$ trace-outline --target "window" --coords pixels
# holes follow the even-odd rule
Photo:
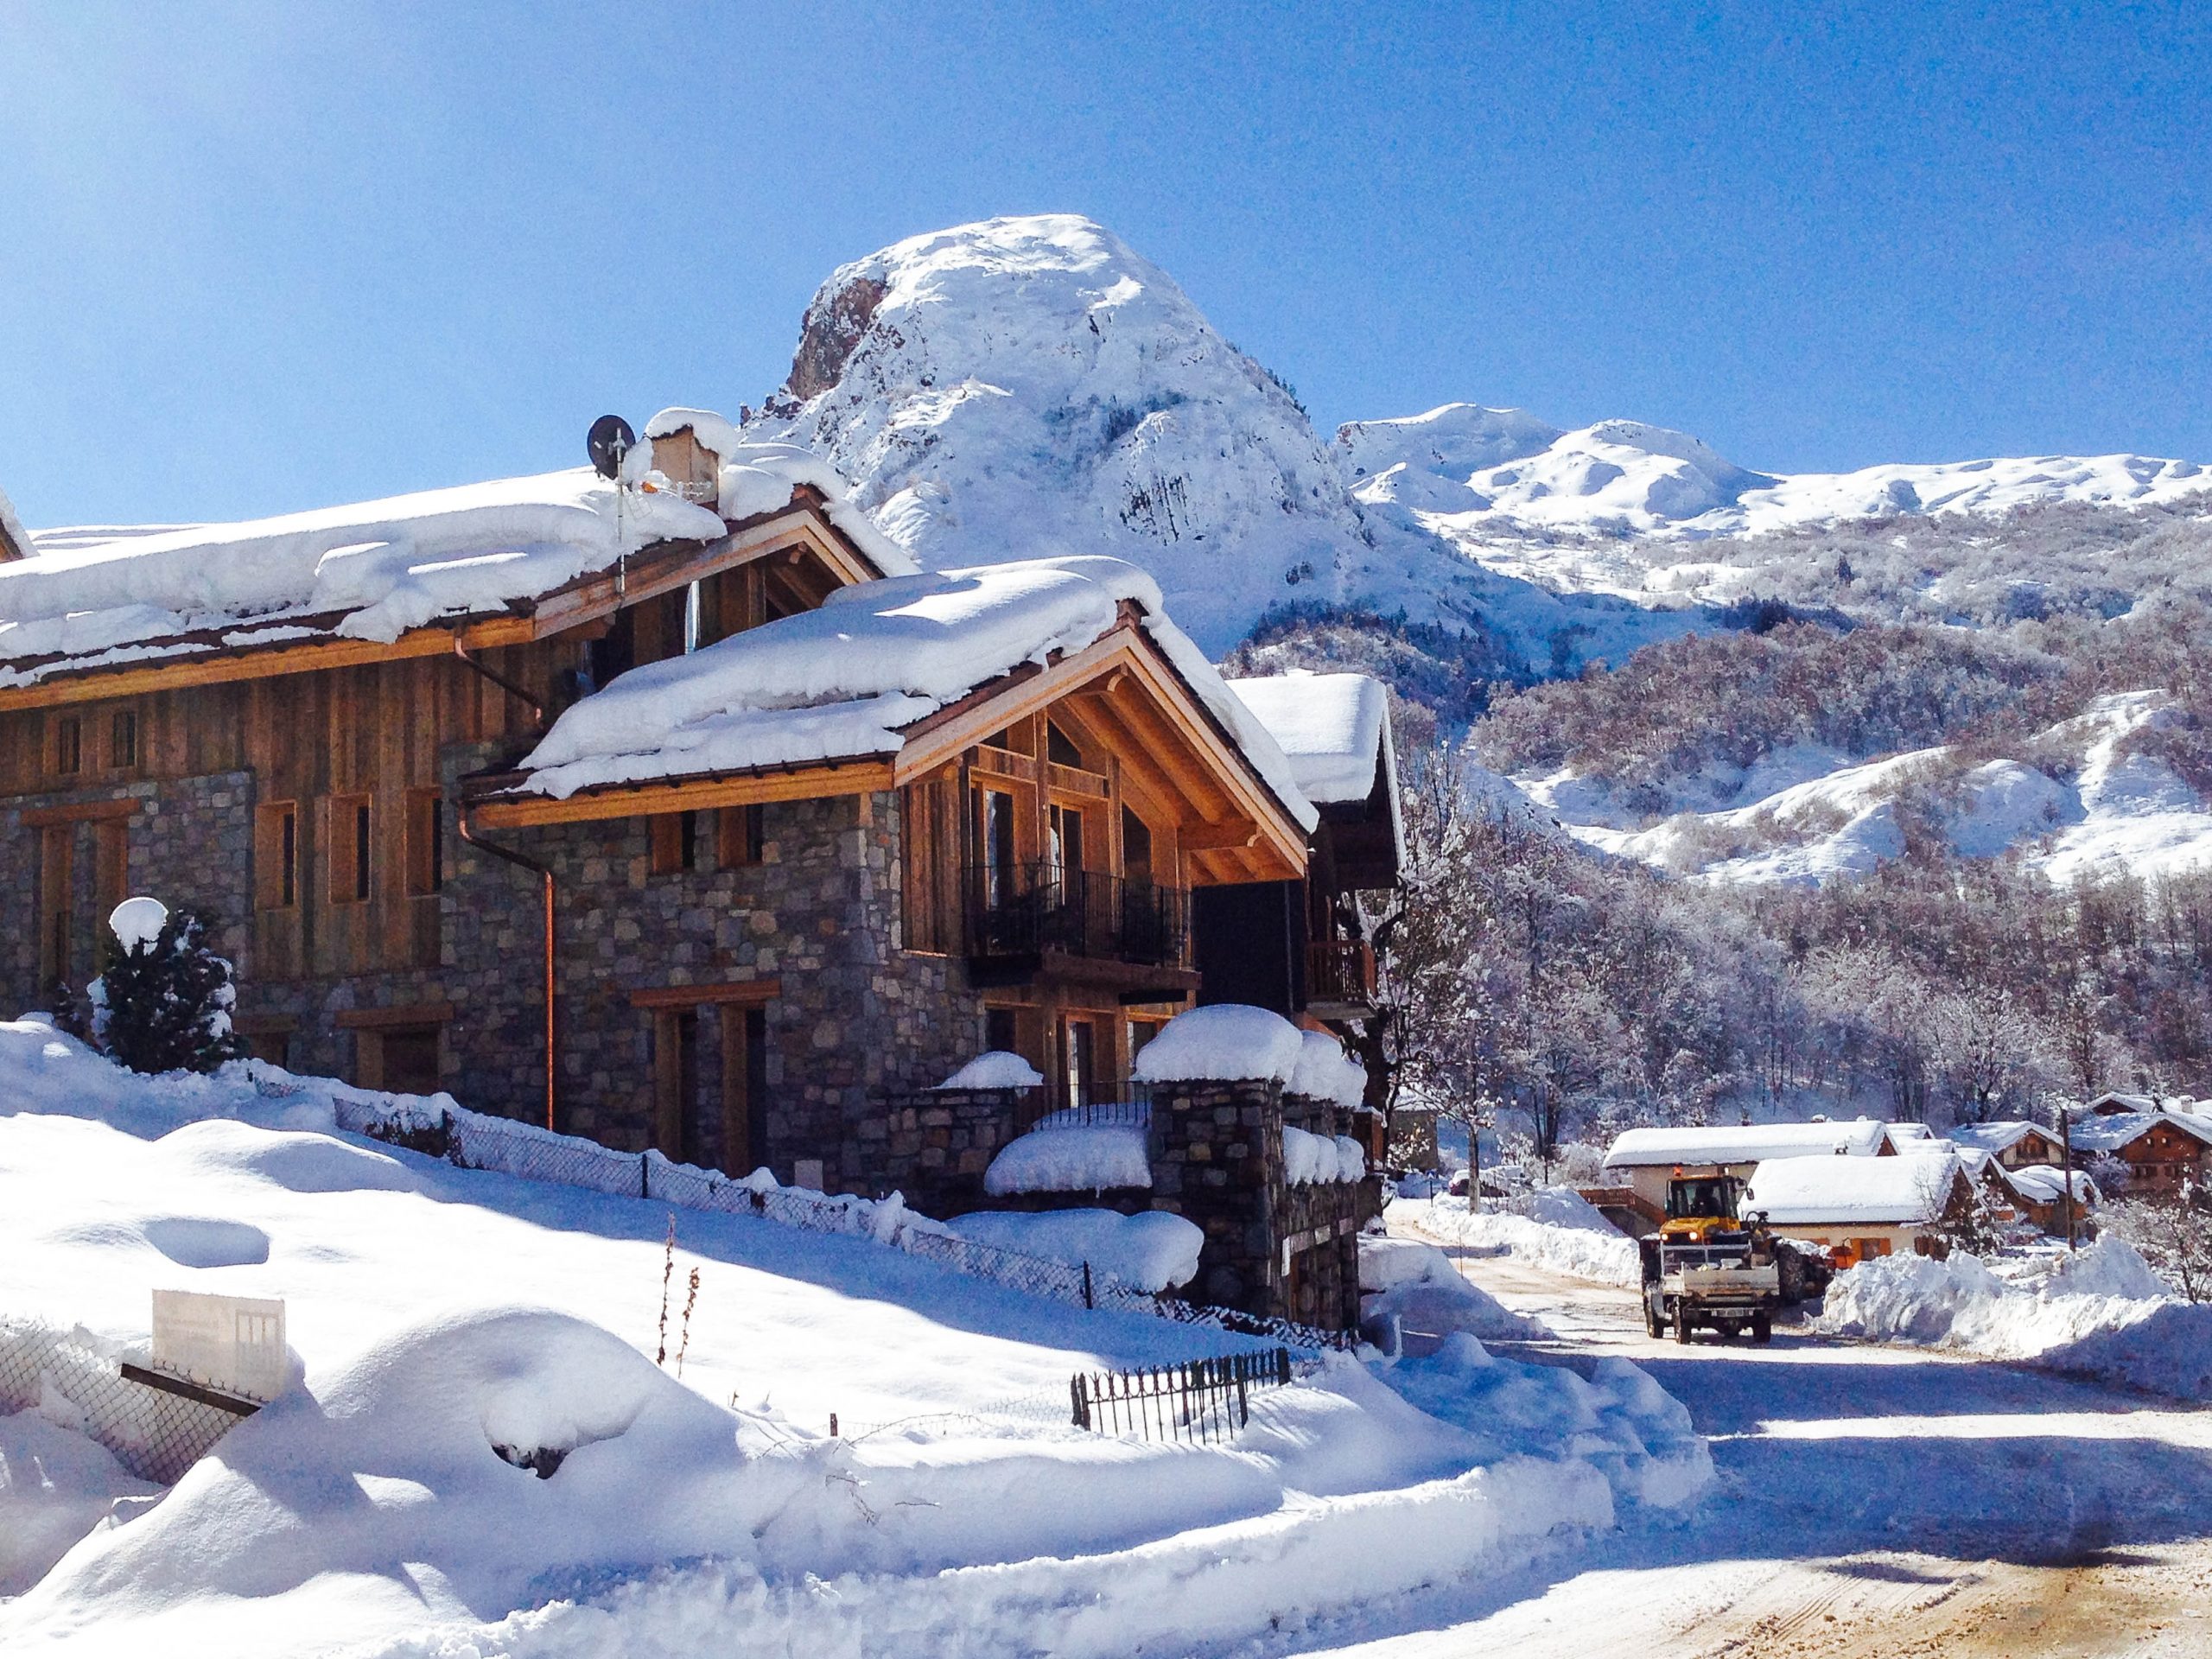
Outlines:
[[[1052,763],[1079,769],[1084,764],[1083,757],[1078,748],[1057,723],[1047,721],[1047,759]]]
[[[439,1025],[423,1024],[360,1030],[357,1036],[363,1085],[396,1093],[431,1094],[441,1087],[439,1060]]]
[[[1012,900],[1015,867],[1014,845],[1014,800],[1011,792],[993,789],[981,790],[979,836],[984,903],[993,908]]]
[[[73,715],[61,717],[54,723],[54,767],[57,776],[73,776],[79,774],[82,768],[81,727],[79,719]]]
[[[118,710],[111,718],[109,762],[111,768],[125,770],[137,765],[137,728],[135,710]]]
[[[1063,1103],[1069,1108],[1088,1105],[1095,1097],[1095,1033],[1090,1020],[1071,1019],[1062,1020],[1060,1042],[1064,1092]]]
[[[1016,1011],[1009,1007],[986,1007],[984,1018],[984,1046],[989,1052],[1018,1052],[1018,1040]]]
[[[1080,810],[1053,804],[1048,810],[1047,879],[1057,883],[1070,873],[1080,873],[1084,868],[1084,818]]]
[[[257,809],[255,857],[256,905],[262,910],[289,909],[296,904],[299,851],[297,809],[294,802],[266,803]]]
[[[721,868],[729,868],[760,863],[765,852],[765,811],[760,804],[752,804],[721,808],[717,814],[717,861]]]
[[[407,798],[407,892],[413,896],[434,895],[442,889],[444,873],[443,817],[442,792],[431,787],[410,790]]]
[[[655,815],[651,820],[651,869],[654,874],[669,874],[706,868],[703,861],[709,844],[702,832],[701,810],[694,810],[676,813]]]
[[[367,795],[333,796],[329,804],[330,899],[334,905],[364,902],[370,897],[372,861],[371,802]]]

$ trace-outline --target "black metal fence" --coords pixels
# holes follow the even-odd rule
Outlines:
[[[1228,1438],[1249,1422],[1249,1394],[1262,1388],[1288,1385],[1294,1377],[1289,1351],[1280,1347],[1269,1351],[1204,1358],[1173,1366],[1131,1371],[1079,1374],[1071,1379],[1072,1423],[1078,1428],[1156,1440],[1205,1443]]]
[[[1030,1126],[1031,1131],[1062,1129],[1103,1126],[1147,1128],[1151,1121],[1151,1103],[1142,1096],[1143,1084],[1132,1084],[1132,1099],[1087,1103],[1048,1112]]]
[[[1050,950],[1087,959],[1109,959],[1150,966],[1179,965],[1184,959],[1188,937],[1188,894],[1179,889],[1046,863],[970,865],[963,871],[969,955],[981,958],[1030,957]]]

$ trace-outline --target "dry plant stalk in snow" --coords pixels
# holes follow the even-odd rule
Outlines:
[[[683,1374],[684,1360],[688,1349],[690,1326],[701,1278],[700,1268],[696,1265],[690,1270],[686,1300],[682,1310],[679,1346],[677,1357],[676,1373],[679,1380]]]
[[[664,1249],[663,1289],[658,1325],[656,1365],[664,1365],[666,1356],[666,1327],[676,1238],[676,1219],[672,1211],[669,1215]]]

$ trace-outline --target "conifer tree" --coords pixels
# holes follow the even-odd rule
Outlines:
[[[106,931],[106,958],[104,974],[89,988],[94,1040],[111,1058],[135,1071],[149,1074],[180,1070],[207,1072],[247,1052],[230,1020],[235,997],[232,963],[207,946],[204,922],[189,910],[163,914],[156,931],[147,925],[156,905],[142,898],[119,906]]]

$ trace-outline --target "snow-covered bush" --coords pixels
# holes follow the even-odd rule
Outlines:
[[[118,905],[109,921],[105,970],[86,992],[92,1011],[86,1034],[94,1045],[132,1071],[152,1074],[183,1070],[205,1073],[246,1054],[245,1045],[232,1028],[231,1012],[236,999],[232,964],[207,946],[207,925],[194,911],[168,912],[154,899],[140,896]]]
[[[2193,1185],[2173,1198],[2132,1198],[2107,1204],[2100,1215],[2107,1236],[2127,1242],[2169,1285],[2192,1303],[2212,1300],[2212,1192]]]

